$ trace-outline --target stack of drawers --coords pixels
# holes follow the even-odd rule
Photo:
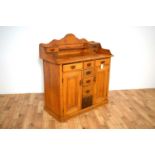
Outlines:
[[[63,65],[63,75],[64,79],[67,79],[74,76],[77,78],[73,78],[77,81],[78,81],[79,85],[82,86],[82,89],[80,88],[78,89],[82,90],[82,99],[80,98],[80,109],[84,109],[93,105],[97,103],[103,103],[105,99],[107,96],[108,87],[107,86],[106,81],[108,81],[107,76],[106,74],[109,73],[104,71],[107,70],[108,72],[108,68],[110,61],[109,59],[97,59],[99,60],[95,60],[80,62],[68,64]],[[76,102],[76,97],[74,98],[71,97],[70,100],[66,101],[66,104],[72,103]],[[66,81],[63,82],[68,84],[63,88],[72,88],[72,84]],[[72,90],[72,92],[67,94],[73,94],[74,90]],[[79,75],[80,77],[76,76]],[[66,91],[65,89],[64,93]],[[64,97],[67,98],[67,97],[68,96]],[[68,95],[71,96],[73,95]]]
[[[94,61],[85,61],[84,64],[83,69],[84,67],[83,74],[83,84],[82,99],[82,109],[90,106],[93,104],[93,89],[94,91],[93,86],[94,86],[93,84],[95,79],[94,72]]]

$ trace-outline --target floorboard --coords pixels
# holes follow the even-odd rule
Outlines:
[[[62,129],[66,128],[73,129],[107,129],[111,128],[118,129],[149,129],[155,128],[155,89],[142,89],[140,90],[124,90],[110,91],[109,96],[109,103],[104,105],[85,113],[81,114],[70,119],[65,122],[59,122],[54,118],[47,113],[43,108],[44,103],[44,99],[43,94],[20,94],[0,95],[0,129],[11,129],[15,128],[20,129],[24,128],[27,129],[39,129],[43,128],[56,129]]]

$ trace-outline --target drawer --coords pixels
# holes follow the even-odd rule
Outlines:
[[[85,86],[87,87],[83,87],[83,96],[88,96],[93,95],[93,87],[91,86]]]
[[[109,64],[110,63],[110,59],[99,59],[98,61],[97,59],[95,65],[98,66],[102,65],[100,64],[106,65],[104,64]]]
[[[95,75],[94,74],[94,69],[93,68],[91,69],[84,70],[83,74],[84,78],[87,77]]]
[[[89,85],[93,84],[94,80],[94,77],[88,77],[90,78],[85,78],[84,77],[83,82],[84,87],[85,85]]]
[[[74,64],[69,64],[63,65],[63,70],[64,72],[69,71],[78,70],[83,68],[83,64],[81,63],[72,63]]]
[[[84,62],[84,69],[90,68],[94,67],[94,61],[88,61]]]

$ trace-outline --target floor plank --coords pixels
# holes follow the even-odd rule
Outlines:
[[[43,109],[44,101],[43,94],[20,94],[0,95],[0,128],[7,129],[17,128],[21,129],[24,128],[28,129],[31,128],[44,129],[48,128],[53,129],[62,129],[66,128],[73,129],[104,129],[113,128],[117,129],[120,128],[127,129],[125,128],[134,129],[140,128],[144,129],[148,128],[150,129],[155,128],[155,89],[142,89],[140,90],[124,90],[110,91],[109,96],[109,103],[104,105],[85,113],[81,114],[70,119],[65,122],[60,122],[56,120]]]

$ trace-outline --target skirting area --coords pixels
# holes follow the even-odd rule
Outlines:
[[[91,128],[100,128],[98,129],[107,128],[155,128],[155,89],[142,89],[140,90],[132,90],[110,91],[109,98],[109,103],[99,107],[90,111],[74,117],[65,122],[59,122],[45,111],[43,109],[44,99],[43,94],[18,94],[4,95],[0,95],[0,128],[48,128],[80,128],[84,129]]]

